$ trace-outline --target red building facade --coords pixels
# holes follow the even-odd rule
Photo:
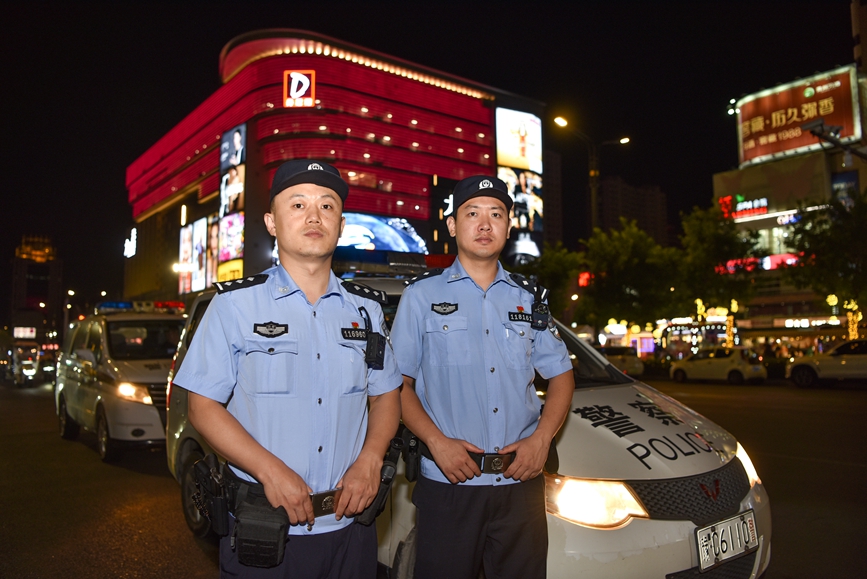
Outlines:
[[[273,244],[261,220],[268,207],[268,192],[273,173],[284,160],[296,158],[323,160],[336,166],[351,187],[344,211],[380,217],[413,231],[429,253],[453,253],[444,224],[451,184],[471,174],[498,174],[495,112],[500,106],[538,118],[543,115],[543,104],[329,38],[299,30],[267,30],[244,34],[228,43],[219,57],[222,86],[127,168],[126,185],[136,227],[128,243],[125,294],[140,299],[167,299],[203,288],[201,268],[208,268],[206,283],[253,274],[271,265]],[[220,248],[212,274],[205,225],[219,230]],[[191,268],[192,283],[183,281]]]

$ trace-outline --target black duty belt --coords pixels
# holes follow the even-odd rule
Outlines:
[[[483,474],[501,474],[506,471],[516,456],[515,452],[507,454],[491,453],[476,453],[467,451],[467,453],[480,469]],[[435,462],[433,457],[428,448],[423,442],[419,440],[420,452],[422,456]]]

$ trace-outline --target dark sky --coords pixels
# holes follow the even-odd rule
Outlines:
[[[567,230],[581,208],[577,201],[586,191],[586,151],[580,141],[557,130],[550,120],[561,114],[598,142],[628,134],[634,141],[626,148],[600,150],[602,175],[619,175],[632,185],[659,185],[668,198],[670,220],[693,206],[710,206],[713,173],[737,167],[735,120],[725,114],[729,99],[853,62],[849,1],[833,0],[809,2],[541,2],[298,2],[63,3],[22,2],[17,7],[6,4],[0,38],[3,57],[3,209],[0,213],[0,321],[8,322],[10,262],[23,235],[49,235],[64,261],[64,286],[94,298],[102,288],[121,298],[123,279],[122,244],[133,223],[125,189],[125,168],[219,86],[218,58],[221,48],[235,35],[261,28],[296,28],[314,31],[548,103],[546,146],[563,154],[564,195],[567,199]],[[577,233],[566,237],[574,245]]]

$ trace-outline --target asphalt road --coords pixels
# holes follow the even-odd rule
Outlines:
[[[117,464],[104,464],[97,457],[95,435],[83,431],[77,441],[63,441],[57,433],[50,385],[20,390],[6,382],[0,386],[0,579],[39,578],[214,578],[218,576],[216,545],[193,538],[186,528],[180,508],[179,488],[167,469],[164,451],[129,451]],[[827,389],[799,390],[784,382],[763,386],[731,386],[724,384],[679,384],[651,379],[647,382],[690,406],[735,434],[749,453],[770,495],[774,524],[771,566],[764,579],[842,578],[860,576],[865,543],[861,526],[867,518],[867,454],[859,434],[867,409],[867,386],[846,384]]]
[[[860,577],[864,571],[863,554],[866,544],[862,527],[867,517],[867,451],[859,434],[867,412],[867,384],[843,383],[821,388],[801,390],[782,380],[765,386],[731,386],[724,383],[678,384],[650,379],[648,383],[706,416],[735,435],[749,454],[769,494],[773,521],[772,559],[764,579],[807,579]]]

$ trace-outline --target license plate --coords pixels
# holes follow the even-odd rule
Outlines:
[[[734,517],[718,522],[706,527],[696,530],[696,537],[700,567],[700,571],[703,572],[720,564],[725,561],[743,554],[758,547],[758,539],[754,514],[751,509]]]

